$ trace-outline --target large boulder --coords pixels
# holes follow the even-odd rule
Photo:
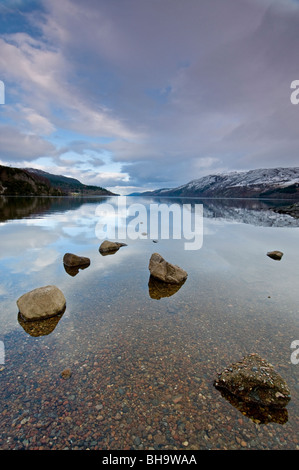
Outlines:
[[[161,255],[157,253],[153,253],[150,259],[149,264],[149,269],[151,276],[169,284],[180,284],[187,279],[188,273],[181,268],[166,261]]]
[[[66,300],[63,293],[55,286],[49,285],[47,286],[37,288],[21,296],[17,301],[17,305],[20,313],[24,319],[29,321],[43,319],[58,315],[65,311],[66,304]]]
[[[90,263],[90,259],[86,257],[79,256],[71,253],[66,253],[63,258],[63,264],[68,267],[78,267],[83,266],[87,267]]]
[[[107,240],[106,240],[102,242],[99,249],[100,253],[104,255],[107,254],[112,254],[119,250],[120,247],[127,246],[125,243],[115,242]]]
[[[222,389],[237,397],[244,402],[253,403],[263,406],[278,408],[282,408],[286,406],[290,399],[290,391],[284,379],[276,372],[271,364],[256,354],[249,354],[239,362],[232,364],[219,374],[217,379],[214,382],[214,386],[218,389]]]

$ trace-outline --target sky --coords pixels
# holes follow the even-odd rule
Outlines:
[[[5,101],[0,106],[0,164],[23,168],[30,167],[79,179],[82,183],[101,186],[123,195],[138,191],[175,187],[209,174],[264,168],[299,166],[299,106],[291,102],[291,83],[299,78],[299,0],[4,0],[0,0],[0,79],[5,87]]]

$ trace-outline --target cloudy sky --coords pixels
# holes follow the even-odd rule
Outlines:
[[[174,187],[211,173],[281,166],[299,166],[299,106],[291,103],[291,82],[299,79],[299,2],[295,0],[27,0],[1,0],[0,7],[0,78],[5,84],[5,104],[0,105],[0,163],[18,167],[32,167],[77,178],[83,183],[100,185],[126,195],[135,190]]]

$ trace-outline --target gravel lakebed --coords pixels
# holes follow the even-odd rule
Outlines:
[[[226,298],[225,286],[218,286],[218,301],[203,301],[201,305],[188,299],[188,290],[174,301],[174,297],[157,301],[137,295],[124,303],[125,286],[112,296],[107,286],[100,306],[97,299],[89,301],[88,310],[82,314],[80,292],[74,293],[72,301],[72,314],[65,313],[51,334],[34,338],[21,329],[6,337],[6,361],[0,372],[0,394],[2,409],[0,421],[1,437],[1,449],[21,449],[44,450],[50,449],[97,450],[144,450],[267,449],[299,449],[299,418],[295,411],[298,404],[297,366],[290,363],[288,353],[278,345],[287,343],[291,333],[281,325],[279,333],[274,321],[271,328],[267,322],[252,336],[256,319],[253,305],[247,317],[246,328],[239,313],[245,305]],[[212,385],[217,373],[231,362],[252,351],[257,351],[278,366],[278,371],[287,381],[291,389],[292,400],[288,406],[283,424],[273,416],[268,416],[265,422],[256,416],[252,417],[226,400]],[[265,338],[265,330],[272,341],[271,348]],[[221,307],[221,321],[216,321]]]

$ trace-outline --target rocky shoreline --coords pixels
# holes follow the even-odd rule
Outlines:
[[[286,206],[280,207],[276,207],[272,208],[273,211],[280,214],[284,214],[289,215],[295,218],[299,218],[299,202],[296,202],[296,203]]]

